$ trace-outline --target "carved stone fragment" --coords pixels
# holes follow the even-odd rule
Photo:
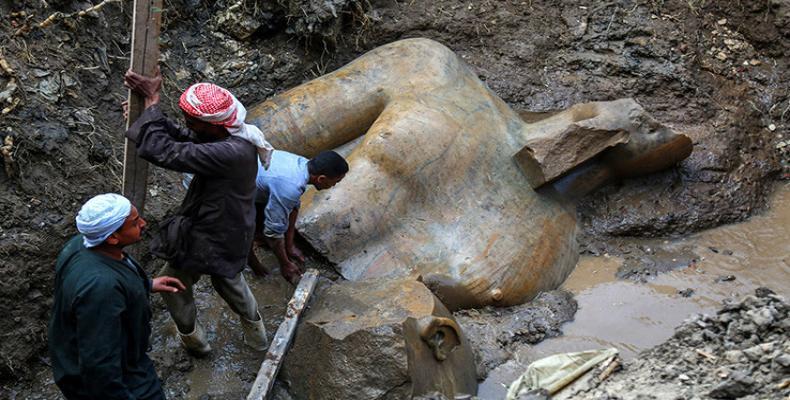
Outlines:
[[[316,301],[305,314],[300,325],[292,348],[287,355],[281,376],[291,385],[289,390],[296,398],[325,399],[404,399],[433,392],[442,393],[451,399],[463,394],[475,395],[477,386],[474,359],[469,343],[450,313],[422,283],[410,278],[380,279],[335,284],[314,296]]]

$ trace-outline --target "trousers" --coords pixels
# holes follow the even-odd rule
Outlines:
[[[176,293],[161,293],[168,310],[178,329],[183,334],[188,334],[194,331],[197,317],[197,311],[194,298],[193,287],[204,274],[174,268],[169,265],[162,269],[160,274],[177,278],[185,285],[186,290]],[[213,286],[216,291],[236,314],[249,321],[257,321],[259,318],[257,302],[243,274],[239,272],[235,277],[230,278],[214,275],[209,275]]]

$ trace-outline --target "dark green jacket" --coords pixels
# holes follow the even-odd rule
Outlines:
[[[53,310],[49,326],[49,347],[55,381],[65,393],[67,389],[82,399],[137,399],[156,398],[162,390],[152,362],[146,354],[149,345],[151,312],[149,302],[150,282],[136,261],[127,256],[136,269],[123,261],[119,261],[85,248],[82,241],[82,235],[77,235],[68,242],[57,259]]]

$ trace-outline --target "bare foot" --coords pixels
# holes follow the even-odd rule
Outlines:
[[[264,277],[271,273],[271,270],[258,260],[257,256],[250,254],[248,258],[248,265],[255,275],[259,277]]]

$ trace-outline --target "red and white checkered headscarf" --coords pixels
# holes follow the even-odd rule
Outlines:
[[[264,168],[268,169],[272,153],[274,149],[266,140],[264,135],[256,126],[245,123],[246,109],[228,90],[211,83],[198,83],[191,86],[180,96],[179,105],[184,112],[197,119],[216,125],[224,126],[231,135],[245,139],[257,147],[260,159]]]

